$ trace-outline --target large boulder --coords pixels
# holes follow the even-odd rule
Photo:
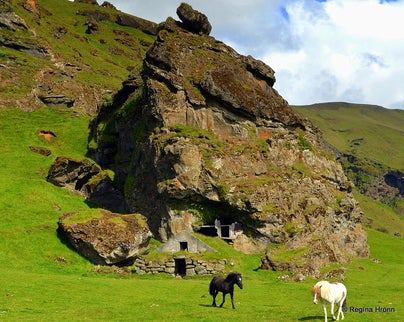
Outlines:
[[[183,23],[184,27],[192,32],[209,35],[211,31],[212,27],[206,15],[194,9],[189,5],[185,3],[181,3],[181,4],[177,9],[177,14]]]
[[[148,252],[149,246],[149,241],[152,235],[148,227],[145,217],[139,214],[134,214],[124,215],[116,214],[100,209],[91,209],[87,210],[67,213],[61,216],[59,220],[59,233],[66,238],[77,252],[95,264],[106,265],[131,265],[136,258]]]

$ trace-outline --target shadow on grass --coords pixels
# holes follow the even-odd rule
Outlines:
[[[222,306],[224,307],[217,306],[215,307],[210,304],[199,304],[199,306],[204,307],[215,309],[233,309],[231,308],[231,304],[230,303],[230,307],[228,307]]]
[[[303,317],[298,319],[298,321],[309,321],[320,320],[324,320],[324,316],[306,316],[308,317]]]

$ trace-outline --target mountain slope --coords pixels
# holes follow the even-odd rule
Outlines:
[[[145,53],[155,38],[154,34],[157,24],[125,14],[111,7],[64,0],[55,5],[55,1],[47,0],[22,2],[13,0],[0,2],[1,27],[0,32],[0,76],[2,80],[1,87],[0,107],[18,107],[28,110],[38,109],[43,106],[57,106],[74,107],[90,115],[94,115],[97,107],[106,98],[105,96],[119,89],[122,83],[130,73],[135,73],[140,70]]]
[[[342,153],[354,155],[359,158],[373,160],[380,163],[383,167],[404,171],[404,149],[402,142],[404,135],[404,110],[391,110],[379,106],[355,104],[343,103],[322,103],[306,106],[294,106],[294,109],[309,118],[314,124],[320,128],[326,141],[335,147]]]
[[[336,102],[292,107],[297,111],[309,119],[322,131],[324,139],[334,148],[333,152],[344,168],[345,173],[353,181],[360,192],[374,200],[379,201],[391,207],[399,215],[404,215],[404,147],[402,143],[404,136],[404,111],[386,109],[379,106]],[[402,225],[398,225],[397,230],[402,232]],[[370,219],[377,220],[369,214]]]

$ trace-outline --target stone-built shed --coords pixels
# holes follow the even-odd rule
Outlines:
[[[186,251],[190,253],[199,253],[208,251],[211,252],[216,252],[216,250],[212,248],[196,237],[187,231],[182,231],[170,239],[160,247],[155,250],[158,252],[169,252],[173,253],[181,251]]]
[[[136,273],[141,274],[145,274],[168,273],[181,276],[204,275],[216,274],[225,270],[226,260],[213,260],[207,261],[199,259],[194,259],[187,255],[179,255],[167,260],[150,261],[140,258],[135,261]],[[183,251],[190,253],[216,252],[217,251],[187,231],[182,231],[168,240],[168,241],[154,251],[159,252],[175,253]]]

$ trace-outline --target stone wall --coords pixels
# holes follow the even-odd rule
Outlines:
[[[199,275],[210,275],[224,272],[227,261],[226,259],[216,259],[207,261],[184,256],[179,256],[173,258],[162,260],[150,260],[139,257],[135,261],[134,265],[135,267],[134,272],[138,274],[151,274],[166,273],[174,275],[188,276]]]

